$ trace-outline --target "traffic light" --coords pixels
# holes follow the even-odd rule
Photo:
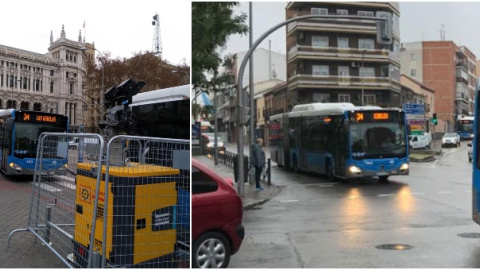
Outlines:
[[[435,113],[433,113],[432,122],[435,126],[436,125],[438,124],[437,114]]]

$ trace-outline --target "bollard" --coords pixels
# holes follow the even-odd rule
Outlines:
[[[271,185],[271,158],[268,158],[267,163],[267,171],[268,185]]]

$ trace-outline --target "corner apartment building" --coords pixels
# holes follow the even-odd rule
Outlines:
[[[289,2],[286,8],[286,19],[311,14],[360,16],[375,18],[378,11],[392,13],[393,23],[393,45],[386,45],[377,43],[376,36],[376,20],[348,18],[314,19],[303,20],[292,23],[287,26],[287,86],[289,92],[295,93],[294,97],[290,99],[288,107],[298,104],[313,102],[349,102],[359,105],[375,105],[392,107],[401,107],[400,65],[399,4],[392,2]]]
[[[455,120],[464,116],[473,115],[473,109],[476,75],[476,56],[465,46],[458,46],[452,41],[423,41],[423,42],[402,43],[401,54],[402,73],[407,75],[435,91],[434,99],[435,109],[439,122],[437,130],[441,132],[455,131]]]
[[[84,74],[82,50],[83,46],[81,32],[77,41],[67,39],[63,26],[59,38],[54,41],[52,32],[50,36],[50,43],[47,54],[42,54],[2,45],[0,45],[0,109],[12,108],[20,110],[32,110],[64,114],[68,115],[70,123],[70,131],[77,131],[79,126],[84,123],[82,110],[83,100],[83,88]]]

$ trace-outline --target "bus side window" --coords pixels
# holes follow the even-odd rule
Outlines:
[[[13,130],[13,124],[14,120],[13,118],[9,118],[6,123],[6,131],[8,132],[12,132]]]

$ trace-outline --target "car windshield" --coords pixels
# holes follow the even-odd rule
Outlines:
[[[455,133],[447,133],[443,136],[446,138],[453,138],[457,137],[457,134]]]

